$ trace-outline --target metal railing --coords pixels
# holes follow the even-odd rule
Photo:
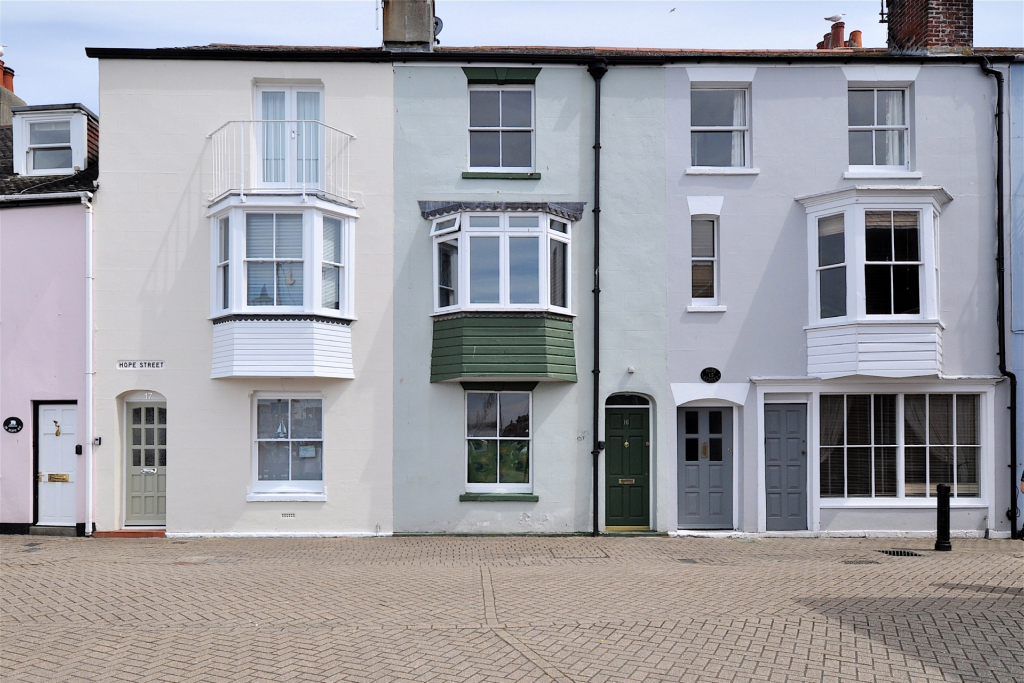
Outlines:
[[[241,194],[282,193],[320,194],[348,202],[354,201],[350,190],[350,148],[355,136],[317,121],[303,120],[234,120],[224,124],[208,135],[212,157],[212,186],[209,193],[209,201],[214,201],[233,191]]]

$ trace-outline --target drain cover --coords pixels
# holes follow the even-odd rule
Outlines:
[[[879,562],[871,560],[847,560],[842,563],[849,565],[875,565],[879,564]]]
[[[679,562],[686,564],[696,564],[698,560],[686,558],[679,558]]]
[[[890,549],[888,550],[880,550],[880,552],[889,556],[896,557],[921,557],[921,554],[910,550],[896,549]]]

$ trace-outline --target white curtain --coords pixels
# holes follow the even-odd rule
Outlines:
[[[263,127],[262,135],[263,145],[262,154],[263,182],[272,183],[285,182],[285,153],[287,140],[285,118],[285,92],[262,92],[262,121],[257,124]]]
[[[319,182],[320,139],[321,133],[319,124],[321,120],[320,105],[320,92],[297,92],[296,97],[296,111],[298,121],[297,170],[297,182],[308,184],[315,184]]]

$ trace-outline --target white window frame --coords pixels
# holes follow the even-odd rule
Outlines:
[[[61,110],[59,111],[29,112],[16,112],[12,123],[13,167],[14,173],[27,176],[69,175],[85,169],[88,161],[87,146],[87,135],[88,117],[82,112],[75,110]],[[31,145],[31,124],[69,122],[69,143],[60,143],[37,145]],[[33,149],[60,148],[71,147],[72,166],[63,168],[35,169],[32,165]]]
[[[256,123],[253,131],[256,152],[253,159],[254,167],[252,171],[256,187],[267,189],[280,188],[294,188],[302,186],[316,187],[323,184],[325,169],[325,138],[324,131],[320,130],[319,145],[319,163],[318,178],[316,182],[307,180],[303,182],[298,179],[298,143],[297,94],[303,92],[316,92],[319,97],[319,123],[324,123],[326,116],[326,100],[323,85],[287,85],[279,84],[261,83],[254,86],[253,117],[256,122],[265,122],[263,108],[263,92],[283,92],[285,96],[285,117],[283,121],[286,133],[286,150],[284,180],[280,182],[265,181],[262,167],[264,156],[264,133],[261,123]]]
[[[474,127],[470,125],[471,119],[471,97],[467,96],[466,120],[467,124],[466,152],[467,156],[467,169],[473,171],[503,173],[527,173],[534,172],[537,164],[536,157],[536,93],[535,86],[531,84],[515,85],[500,85],[486,84],[484,85],[469,85],[469,91],[527,91],[531,93],[531,124],[529,128],[517,127]],[[514,132],[529,132],[531,137],[530,151],[531,155],[531,165],[523,167],[503,166],[472,166],[470,137],[469,133],[477,131]]]
[[[725,171],[729,169],[752,169],[752,115],[751,88],[749,83],[725,83],[719,84],[699,83],[692,83],[690,89],[690,101],[692,107],[692,94],[696,91],[708,91],[721,90],[740,91],[744,92],[745,108],[745,125],[741,126],[732,125],[728,126],[695,126],[691,124],[689,128],[690,136],[691,154],[690,161],[693,162],[692,133],[707,132],[730,132],[743,131],[744,157],[743,163],[739,165],[718,166],[698,165],[688,166],[692,170]]]
[[[533,403],[533,391],[496,391],[469,389],[464,392],[463,420],[464,432],[462,458],[466,493],[532,493],[534,484],[534,467],[535,455],[533,438],[535,431]],[[468,396],[472,393],[495,394],[517,394],[526,393],[529,397],[529,414],[530,418],[529,437],[494,437],[498,442],[498,471],[500,477],[500,444],[502,440],[513,441],[529,441],[529,482],[525,484],[521,483],[468,483],[468,441],[473,440],[492,440],[488,437],[469,437],[468,432]],[[500,430],[500,409],[498,416]]]
[[[326,445],[326,411],[324,405],[324,397],[321,393],[305,392],[253,392],[251,402],[250,444],[251,448],[251,474],[250,499],[258,499],[262,496],[280,496],[309,495],[322,497],[325,493],[326,464],[328,459]],[[260,399],[289,400],[321,400],[321,480],[259,481],[257,414],[258,403]],[[314,439],[295,439],[306,441],[314,441]],[[289,444],[291,441],[289,432]]]
[[[847,92],[847,112],[849,112],[849,93],[855,91],[871,91],[873,95],[873,117],[877,118],[877,105],[878,91],[903,91],[904,117],[905,124],[892,126],[875,124],[868,126],[854,126],[850,124],[848,115],[847,138],[847,146],[849,172],[853,173],[864,172],[900,172],[909,171],[911,166],[911,108],[910,104],[911,90],[908,86],[888,85],[878,83],[871,85],[849,85]],[[899,129],[904,132],[903,139],[903,151],[904,163],[900,165],[890,165],[873,163],[869,165],[854,165],[849,157],[850,151],[849,132],[872,132],[872,159],[876,162],[875,153],[874,132]]]
[[[721,299],[721,279],[720,272],[721,268],[720,255],[720,215],[690,215],[690,243],[691,247],[690,262],[690,279],[691,307],[697,308],[718,307]],[[695,257],[692,252],[692,227],[694,221],[710,221],[713,225],[713,239],[714,257]],[[711,263],[713,268],[713,282],[714,296],[697,298],[692,296],[693,287],[692,276],[692,266],[698,261]]]
[[[231,315],[269,315],[306,314],[351,320],[355,320],[354,293],[354,217],[329,203],[316,201],[304,203],[282,204],[279,198],[247,197],[247,202],[221,203],[210,214],[210,252],[211,256],[210,319]],[[301,214],[303,227],[303,306],[249,306],[247,299],[246,215],[251,213]],[[322,272],[323,254],[323,219],[325,215],[340,220],[342,225],[342,255],[339,309],[323,308]],[[219,261],[219,227],[221,218],[227,218],[229,227],[229,259],[226,264],[229,274],[229,307],[223,308],[223,290],[219,280],[220,270],[226,263]],[[267,200],[277,200],[274,204]]]
[[[542,212],[485,212],[473,211],[433,219],[431,230],[432,239],[433,301],[435,315],[465,310],[488,311],[540,311],[545,310],[572,316],[572,221]],[[508,240],[518,236],[538,237],[539,261],[538,303],[511,303],[508,260],[509,249]],[[495,303],[471,303],[469,299],[470,287],[470,239],[475,236],[491,236],[499,238],[499,301]],[[439,243],[456,241],[459,252],[457,283],[457,304],[441,308],[439,291]],[[566,307],[557,306],[551,303],[550,256],[550,244],[553,240],[567,245],[566,290]],[[538,217],[538,227],[522,228],[509,226],[509,217]],[[480,216],[499,216],[499,227],[471,227],[472,218]],[[566,233],[561,232],[552,227],[554,222],[566,225]],[[455,215],[457,219],[453,226],[446,223]]]

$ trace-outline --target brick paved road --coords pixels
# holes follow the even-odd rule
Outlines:
[[[114,540],[6,536],[0,539],[0,676],[3,681],[460,681],[588,682],[621,681],[1024,681],[1024,544],[1010,541],[955,541],[954,553],[933,553],[927,540],[803,539],[736,540],[679,538],[462,538]],[[876,551],[895,547],[919,549],[921,557],[891,558]]]

